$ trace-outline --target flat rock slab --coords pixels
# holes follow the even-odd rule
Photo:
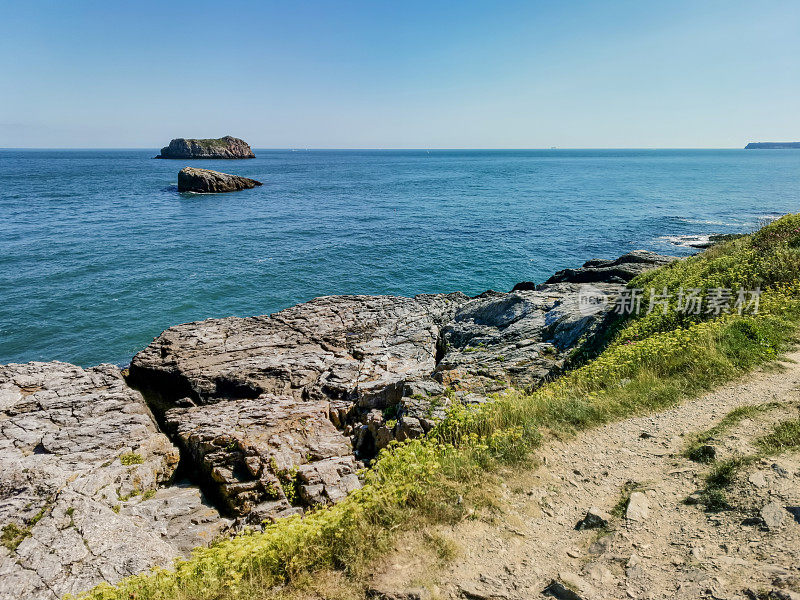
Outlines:
[[[145,386],[156,387],[178,398],[189,397],[199,405],[231,399],[254,398],[264,393],[301,399],[358,401],[365,406],[383,408],[400,400],[405,379],[427,376],[435,369],[440,328],[454,317],[456,310],[469,299],[462,294],[424,295],[411,298],[388,296],[337,296],[321,297],[270,316],[214,319],[175,326],[167,330],[132,360],[130,372],[132,379]]]
[[[167,565],[182,552],[170,544],[170,536],[153,525],[155,518],[132,519],[124,510],[155,494],[159,484],[170,479],[178,463],[178,451],[158,429],[140,394],[127,387],[118,368],[107,364],[88,369],[58,362],[0,366],[0,526],[3,530],[4,545],[0,548],[0,598],[56,599],[67,593],[82,592],[103,581],[114,581],[157,565]],[[185,541],[194,545],[204,543],[198,536]],[[202,503],[198,499],[188,511],[193,513]]]
[[[219,172],[211,170],[187,167],[178,172],[178,192],[208,193],[222,193],[254,188],[263,184],[259,181],[244,177]]]
[[[644,522],[648,520],[650,513],[650,504],[647,496],[645,493],[636,491],[631,494],[626,510],[626,518],[631,521]]]

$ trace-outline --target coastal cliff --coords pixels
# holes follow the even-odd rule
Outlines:
[[[800,142],[751,142],[746,145],[744,149],[800,149]]]
[[[245,159],[256,158],[249,145],[241,139],[229,136],[216,139],[189,139],[179,138],[171,140],[169,145],[161,149],[161,153],[154,158],[161,159]]]

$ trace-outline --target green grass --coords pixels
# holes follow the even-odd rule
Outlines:
[[[800,448],[800,419],[795,420],[785,421],[775,426],[771,433],[758,439],[756,443],[760,448],[762,453],[766,455],[772,455]]]
[[[800,318],[800,215],[790,215],[751,235],[712,247],[709,251],[641,276],[630,284],[634,287],[676,290],[680,287],[762,287],[761,310],[758,315],[662,315],[660,311],[621,322],[596,357],[532,393],[510,392],[478,407],[451,406],[447,418],[425,437],[384,448],[364,477],[364,486],[337,505],[269,525],[261,533],[241,535],[195,551],[190,559],[177,562],[174,568],[128,578],[115,587],[102,585],[86,595],[93,600],[131,599],[144,600],[255,600],[274,596],[273,586],[296,586],[318,573],[342,573],[352,581],[362,580],[372,561],[389,548],[400,530],[463,519],[474,506],[491,502],[492,483],[504,469],[529,465],[532,454],[546,432],[563,435],[633,414],[662,409],[701,393],[776,358],[793,340]],[[794,435],[789,430],[770,443],[781,443]]]

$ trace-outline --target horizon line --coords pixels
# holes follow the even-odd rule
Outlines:
[[[620,146],[598,147],[590,146],[562,147],[558,146],[548,147],[324,147],[299,146],[283,147],[267,147],[251,146],[254,150],[269,151],[295,151],[299,152],[312,151],[456,151],[547,151],[570,150],[737,150],[744,149],[744,146],[639,146]],[[160,151],[159,147],[122,146],[0,146],[0,150],[123,150]]]

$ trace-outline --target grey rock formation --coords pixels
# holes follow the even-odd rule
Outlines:
[[[255,398],[262,394],[289,395],[299,399],[332,400],[332,418],[335,424],[342,424],[353,401],[365,408],[384,408],[400,400],[405,380],[428,375],[435,369],[439,330],[469,298],[459,293],[446,295],[423,295],[412,298],[385,296],[347,296],[321,297],[270,316],[214,319],[175,326],[167,330],[132,360],[130,371],[131,380],[144,385],[154,385],[178,398],[189,397],[199,405],[229,399]]]
[[[262,185],[260,181],[244,177],[219,172],[211,170],[187,167],[178,172],[178,192],[217,193],[236,191],[253,188]]]
[[[336,430],[329,417],[329,403],[324,401],[303,401],[290,396],[264,394],[256,398],[222,402],[212,405],[189,408],[176,408],[166,412],[166,426],[199,467],[208,487],[216,492],[218,500],[231,513],[238,516],[249,515],[252,522],[303,512],[295,507],[332,503],[361,486],[356,474],[357,467],[349,441]]]
[[[167,565],[186,548],[204,543],[204,534],[221,529],[217,511],[203,505],[196,489],[194,498],[179,502],[185,521],[210,510],[211,520],[194,535],[183,527],[169,531],[170,520],[159,510],[146,511],[145,504],[159,502],[176,503],[174,490],[157,491],[159,484],[169,481],[178,463],[178,451],[157,428],[140,395],[126,386],[117,368],[106,364],[86,370],[63,363],[34,363],[0,367],[0,525],[3,530],[3,545],[0,549],[0,598],[57,599],[67,593],[78,593],[104,581],[114,581],[157,565]]]
[[[616,260],[593,259],[584,263],[583,267],[576,269],[565,269],[557,272],[544,283],[548,284],[568,282],[573,283],[614,283],[623,284],[628,282],[636,276],[650,269],[668,264],[675,261],[678,257],[666,256],[643,250],[637,250],[624,255]]]
[[[536,291],[522,291],[471,300],[462,305],[452,321],[443,328],[442,333],[445,351],[436,368],[435,378],[446,386],[487,394],[511,386],[530,388],[561,369],[567,354],[581,339],[592,336],[610,315],[611,302],[595,314],[583,315],[579,305],[580,286],[575,284],[542,285]],[[612,298],[623,288],[619,284],[597,284],[596,288]]]
[[[609,317],[610,306],[595,314],[583,315],[578,308],[578,284],[558,284],[507,294],[492,292],[471,299],[462,294],[423,295],[412,298],[381,296],[322,297],[269,316],[217,319],[185,324],[168,329],[131,361],[130,379],[138,385],[157,387],[166,398],[166,424],[230,512],[241,517],[253,512],[259,519],[293,512],[293,507],[334,501],[356,486],[354,456],[368,460],[392,441],[416,437],[430,430],[454,401],[469,404],[485,402],[488,394],[513,386],[532,387],[562,368],[568,352],[581,340],[592,336]],[[301,438],[284,430],[293,419],[301,419],[308,425]],[[296,473],[297,496],[288,499],[286,473]],[[621,285],[598,285],[610,295],[619,292]]]
[[[248,144],[241,139],[229,136],[216,139],[188,139],[180,138],[171,140],[169,145],[161,149],[161,153],[154,158],[167,159],[239,159],[256,158]]]

